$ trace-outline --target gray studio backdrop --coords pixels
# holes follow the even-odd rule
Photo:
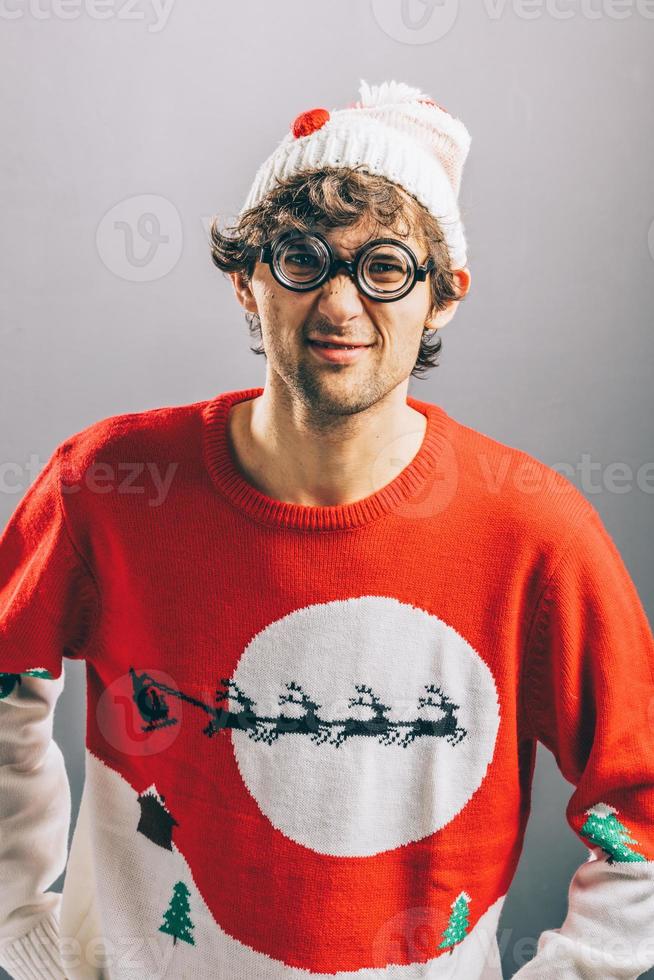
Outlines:
[[[654,611],[653,452],[654,141],[651,114],[654,3],[649,0],[490,0],[464,6],[455,0],[342,0],[320,5],[291,0],[220,5],[202,0],[1,0],[0,31],[3,112],[1,385],[0,519],[3,525],[58,442],[103,416],[205,399],[223,391],[264,383],[264,360],[251,354],[246,324],[228,283],[211,264],[205,235],[210,214],[234,217],[257,167],[301,110],[343,105],[357,98],[359,78],[375,83],[391,77],[419,86],[466,122],[473,137],[461,198],[470,246],[472,293],[444,332],[442,363],[426,380],[411,382],[412,395],[442,404],[453,417],[565,471],[597,508],[623,556],[651,619]],[[533,954],[538,934],[564,920],[569,878],[588,853],[565,822],[564,809],[573,788],[562,779],[549,752],[538,750],[532,816],[520,865],[502,915],[499,935],[507,978]],[[75,818],[82,787],[85,702],[83,664],[66,661],[67,683],[56,712],[55,734],[68,762]]]

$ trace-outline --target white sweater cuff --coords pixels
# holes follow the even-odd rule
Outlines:
[[[57,911],[53,911],[40,920],[28,933],[3,945],[0,949],[0,964],[14,980],[67,980],[58,946],[59,918]]]

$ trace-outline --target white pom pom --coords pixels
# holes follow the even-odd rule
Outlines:
[[[370,85],[362,79],[359,87],[360,101],[356,104],[358,108],[381,106],[391,104],[416,102],[422,98],[429,98],[419,88],[410,86],[404,83],[393,81],[385,82],[379,85]]]
[[[605,818],[612,814],[619,812],[613,807],[604,803],[599,803],[584,812],[587,814],[591,814],[600,818]]]

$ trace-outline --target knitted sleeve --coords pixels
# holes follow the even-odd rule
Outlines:
[[[633,980],[654,965],[654,638],[635,587],[615,545],[591,503],[544,589],[533,621],[524,677],[525,708],[535,737],[552,752],[564,777],[575,787],[565,811],[568,823],[588,849],[588,859],[575,871],[569,886],[567,915],[561,927],[542,932],[535,957],[513,975],[521,980],[614,980]]]
[[[82,657],[91,633],[97,609],[97,595],[89,572],[73,544],[67,527],[59,482],[59,447],[23,496],[0,538],[0,963],[17,980],[64,977],[57,944],[61,895],[46,890],[65,869],[71,808],[70,789],[62,753],[52,736],[54,708],[64,684],[63,656]]]

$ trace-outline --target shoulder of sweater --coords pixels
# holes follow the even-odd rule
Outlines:
[[[206,399],[197,402],[156,407],[136,412],[122,413],[102,418],[71,434],[58,445],[56,450],[65,461],[68,475],[73,476],[76,469],[83,469],[94,463],[116,460],[171,458],[172,452],[177,460],[197,450],[197,441],[201,436],[203,420],[203,410],[208,403]]]
[[[449,416],[454,459],[459,469],[459,478],[465,477],[467,493],[479,519],[502,524],[508,534],[534,536],[533,540],[548,550],[559,551],[562,544],[573,537],[578,528],[587,520],[598,520],[598,512],[590,501],[566,475],[524,450],[494,438]]]

